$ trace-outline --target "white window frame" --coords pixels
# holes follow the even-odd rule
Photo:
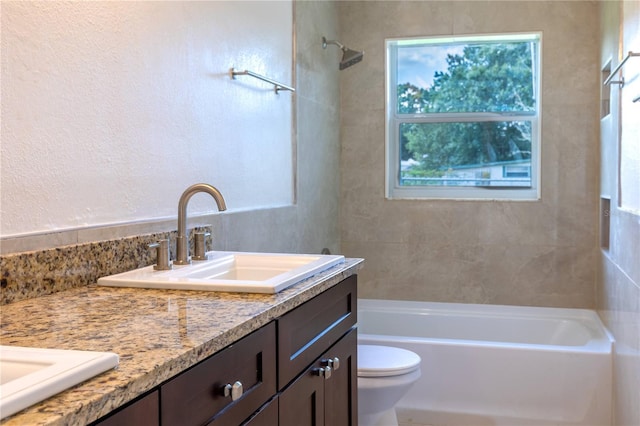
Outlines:
[[[542,32],[537,32],[482,35],[446,36],[439,37],[429,36],[407,38],[393,38],[385,40],[386,54],[386,79],[385,86],[386,100],[385,141],[386,159],[385,178],[386,186],[385,195],[387,199],[446,199],[535,201],[540,200],[540,186],[541,116]],[[416,44],[426,40],[433,40],[439,43],[456,43],[480,40],[487,41],[512,41],[537,40],[538,44],[537,62],[534,66],[536,110],[534,114],[530,112],[501,114],[501,113],[443,113],[419,114],[399,114],[397,103],[397,45],[402,44]],[[400,162],[400,146],[399,129],[401,123],[477,122],[482,121],[497,121],[514,120],[530,121],[532,130],[531,175],[531,187],[516,189],[483,187],[399,186]]]

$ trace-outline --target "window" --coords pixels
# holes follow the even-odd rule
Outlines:
[[[419,38],[386,40],[387,68],[386,124],[387,164],[386,177],[388,198],[513,199],[526,200],[539,199],[540,101],[540,34],[506,34],[497,35]]]
[[[526,179],[530,180],[531,173],[530,172],[530,165],[527,164],[523,166],[511,165],[507,165],[503,166],[503,178],[520,178]],[[528,160],[523,160],[523,162],[528,162]]]

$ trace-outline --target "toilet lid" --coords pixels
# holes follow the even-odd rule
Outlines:
[[[374,345],[358,345],[358,377],[373,377],[396,376],[410,373],[419,368],[421,358],[414,352],[400,348]]]

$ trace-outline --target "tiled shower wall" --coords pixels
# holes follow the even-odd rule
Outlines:
[[[360,295],[370,298],[595,308],[594,292],[597,260],[598,100],[598,1],[393,1],[371,2],[344,1],[339,3],[342,42],[353,48],[365,50],[365,60],[341,73],[342,147],[341,244],[346,255],[367,258],[367,265],[360,275]],[[385,38],[459,34],[477,34],[542,31],[542,83],[541,200],[536,202],[442,201],[385,200]]]
[[[614,425],[640,425],[640,215],[619,208],[619,148],[621,143],[637,144],[640,139],[640,133],[620,135],[630,129],[621,119],[623,110],[633,112],[635,107],[635,122],[627,124],[637,125],[637,118],[640,113],[640,103],[633,103],[631,99],[640,94],[640,58],[633,58],[623,67],[622,74],[629,83],[622,89],[615,83],[603,88],[602,102],[611,106],[603,109],[600,132],[601,165],[600,192],[604,206],[601,210],[601,234],[597,291],[597,308],[603,320],[615,338],[613,379],[614,385]],[[628,51],[640,52],[640,2],[636,1],[601,2],[601,29],[602,33],[600,66],[604,69],[614,69]],[[633,185],[640,192],[640,187],[636,181]]]

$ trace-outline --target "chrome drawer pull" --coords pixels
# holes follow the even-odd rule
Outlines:
[[[243,394],[243,386],[241,382],[240,381],[236,381],[233,385],[230,384],[226,384],[224,388],[224,396],[227,397],[231,396],[232,401],[235,401],[240,398]]]
[[[340,367],[340,361],[338,357],[334,357],[332,361],[332,366],[334,370],[338,370]]]
[[[322,361],[326,366],[330,367],[334,370],[338,370],[340,367],[340,361],[338,357],[333,357],[335,358],[325,359]]]
[[[328,366],[325,367],[317,368],[312,371],[319,376],[326,378],[324,379],[326,380],[330,378],[332,373],[332,368]]]

